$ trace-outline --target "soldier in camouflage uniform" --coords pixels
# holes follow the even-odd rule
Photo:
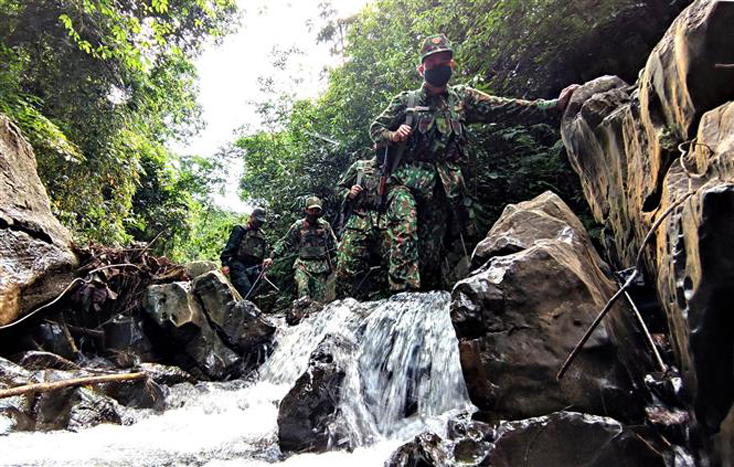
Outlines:
[[[353,297],[368,298],[369,284],[378,283],[381,275],[371,271],[371,264],[375,267],[386,266],[384,259],[387,249],[384,243],[386,239],[386,217],[377,215],[377,190],[380,174],[377,158],[354,162],[338,182],[338,192],[342,198],[345,206],[351,206],[351,214],[343,225],[340,224],[341,236],[337,249],[336,288],[336,298]],[[342,216],[346,215],[343,209]]]
[[[220,256],[222,267],[222,272],[230,277],[232,284],[242,297],[247,296],[254,284],[263,267],[267,267],[270,262],[263,262],[269,248],[261,227],[266,221],[266,211],[261,208],[255,208],[245,226],[237,225],[232,229],[227,243]]]
[[[390,182],[399,193],[393,210],[388,231],[392,242],[411,243],[420,246],[404,248],[405,258],[395,259],[396,269],[390,273],[396,276],[390,286],[397,291],[417,285],[426,288],[433,288],[439,277],[440,262],[443,258],[443,242],[449,225],[456,220],[463,207],[466,191],[460,164],[464,159],[468,124],[476,123],[501,122],[529,124],[543,121],[564,108],[577,86],[571,86],[563,90],[558,99],[529,101],[492,96],[466,86],[447,86],[455,65],[451,48],[443,33],[425,38],[421,52],[421,63],[417,71],[425,78],[421,88],[397,95],[370,126],[371,137],[378,147],[403,143],[407,144],[402,159],[391,175]],[[406,117],[411,112],[413,116],[413,125],[405,125]],[[417,278],[417,264],[421,265]]]
[[[306,217],[295,222],[289,229],[285,236],[277,242],[272,252],[271,257],[266,260],[270,262],[277,257],[290,252],[297,252],[297,258],[294,263],[294,276],[298,290],[298,298],[306,297],[318,301],[323,301],[328,277],[332,269],[332,254],[336,244],[336,238],[330,224],[319,217],[322,211],[322,203],[318,197],[309,197],[305,206]]]

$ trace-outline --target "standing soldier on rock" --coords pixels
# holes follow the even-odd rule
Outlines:
[[[394,193],[388,207],[388,232],[393,246],[390,256],[390,286],[393,291],[436,287],[440,282],[440,262],[445,254],[443,244],[449,224],[467,221],[464,206],[466,190],[460,164],[465,158],[468,124],[498,122],[517,124],[531,124],[544,121],[565,107],[577,85],[563,89],[558,99],[529,101],[492,96],[466,86],[447,86],[455,67],[453,51],[444,35],[438,34],[426,38],[421,49],[421,64],[416,69],[425,81],[420,89],[399,93],[370,126],[371,137],[379,148],[404,146],[399,161],[388,161],[392,166],[390,181]]]
[[[270,265],[271,260],[264,260],[268,249],[268,245],[262,227],[266,221],[266,211],[259,207],[254,209],[246,225],[237,225],[232,229],[227,243],[220,256],[223,273],[229,276],[233,285],[243,298],[251,295],[251,290],[262,270]]]
[[[377,158],[360,160],[351,165],[338,183],[338,192],[344,201],[339,228],[341,238],[337,249],[336,298],[367,296],[370,283],[379,282],[379,274],[371,272],[371,264],[384,258],[386,234],[385,218],[378,215],[377,208],[377,190],[380,177],[379,164]]]
[[[320,218],[322,211],[322,203],[318,197],[313,196],[307,199],[305,206],[306,217],[292,224],[285,236],[276,243],[270,258],[264,260],[270,264],[275,258],[288,253],[294,252],[298,255],[293,265],[294,271],[294,277],[297,284],[299,299],[307,297],[315,301],[324,302],[327,280],[332,268],[332,254],[336,245],[336,237],[329,223]]]

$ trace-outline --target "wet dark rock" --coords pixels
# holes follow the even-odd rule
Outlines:
[[[495,437],[495,430],[491,425],[478,421],[466,419],[452,419],[449,423],[447,429],[447,439],[453,441],[453,445],[452,452],[454,461],[462,465],[471,466],[481,465],[493,446],[492,443]]]
[[[33,414],[36,422],[35,429],[44,430],[69,429],[73,431],[94,426],[103,423],[120,423],[122,419],[118,404],[112,399],[92,389],[85,387],[72,387],[55,391],[37,394],[33,409]],[[83,373],[73,373],[54,370],[45,370],[36,373],[35,377],[38,382],[51,382],[71,379],[88,375]]]
[[[658,372],[654,372],[647,375],[645,379],[645,386],[656,399],[670,406],[675,406],[683,404],[684,399],[681,393],[682,385],[682,381],[679,375],[672,369],[664,373]]]
[[[486,465],[494,467],[513,467],[521,465],[528,467],[576,466],[593,467],[624,466],[665,467],[665,459],[654,444],[613,419],[571,412],[559,412],[547,416],[512,422],[503,423],[498,428],[494,448],[488,457]]]
[[[192,281],[192,288],[193,292],[199,300],[204,310],[216,324],[220,326],[225,323],[223,321],[223,316],[227,309],[232,307],[240,298],[235,289],[221,272],[217,271],[210,271],[198,277]]]
[[[113,319],[103,327],[105,338],[105,349],[109,351],[123,352],[135,355],[142,361],[150,361],[154,359],[153,347],[150,340],[143,330],[143,324],[141,319],[133,316],[120,316]]]
[[[386,467],[409,466],[440,467],[462,465],[474,467],[484,466],[501,467],[602,467],[613,466],[640,467],[667,466],[671,465],[693,467],[692,458],[677,446],[672,446],[644,427],[628,427],[611,418],[572,412],[558,412],[545,416],[513,421],[498,422],[492,426],[481,422],[462,419],[449,421],[446,440],[432,433],[425,433],[399,448],[385,464]]]
[[[13,356],[13,359],[17,364],[30,371],[35,371],[47,369],[51,369],[67,371],[78,371],[82,369],[79,365],[53,353],[41,351],[27,351]]]
[[[194,292],[202,304],[205,312],[215,327],[230,345],[244,355],[249,354],[247,360],[254,362],[262,362],[268,351],[265,347],[270,347],[276,328],[274,324],[250,301],[239,300],[239,295],[220,272],[214,270],[199,277],[193,281],[193,288]],[[262,351],[263,355],[258,355],[258,351]]]
[[[58,355],[68,360],[72,360],[77,356],[79,352],[74,340],[67,328],[63,324],[52,322],[43,322],[35,329],[33,341],[39,347],[45,351]]]
[[[52,214],[49,197],[37,173],[37,165],[33,149],[21,134],[20,130],[4,116],[0,114],[0,278],[0,325],[9,323],[31,311],[41,304],[58,296],[71,281],[78,260],[71,249],[71,235]]]
[[[66,423],[66,428],[72,431],[76,431],[88,428],[105,423],[122,424],[123,417],[119,408],[115,401],[96,392],[85,388],[77,388],[71,390],[67,396],[70,406]],[[66,413],[62,410],[57,417],[66,418]],[[48,394],[47,398],[52,398],[53,394]],[[60,420],[57,418],[56,423]]]
[[[99,391],[112,398],[124,406],[132,408],[151,409],[158,411],[162,411],[165,407],[165,401],[167,394],[167,389],[150,378],[146,378],[141,380],[122,382],[113,382],[97,385]]]
[[[23,395],[0,399],[0,435],[6,434],[15,431],[25,431],[34,429],[35,423],[32,414],[33,398]],[[0,357],[0,389],[6,389],[34,382],[32,373],[18,365],[10,361]]]
[[[291,306],[286,313],[286,323],[292,326],[297,325],[304,319],[309,316],[320,312],[323,308],[322,304],[314,301],[307,297],[301,297],[293,302]]]
[[[547,192],[530,201],[508,206],[489,234],[481,254],[487,261],[483,267],[455,286],[452,294],[451,317],[459,342],[462,369],[472,402],[483,412],[492,413],[499,417],[514,419],[543,415],[569,407],[600,415],[612,415],[628,421],[642,416],[642,402],[634,393],[635,387],[622,362],[629,358],[631,368],[637,368],[640,388],[646,363],[649,359],[630,319],[629,310],[619,301],[606,320],[597,329],[561,381],[556,381],[556,374],[564,361],[595,317],[615,290],[615,285],[604,273],[606,267],[594,249],[580,222],[556,195]]]
[[[291,389],[281,402],[278,415],[278,443],[283,453],[320,452],[337,448],[350,448],[348,437],[339,416],[338,406],[341,399],[341,385],[346,375],[346,365],[349,359],[353,359],[356,346],[354,342],[345,337],[334,335],[327,335],[310,356],[308,369],[299,377]]]
[[[446,453],[442,444],[442,440],[439,436],[432,433],[424,433],[415,437],[414,440],[398,448],[385,463],[385,467],[447,467],[451,465],[448,461]]]
[[[149,286],[143,298],[143,305],[154,321],[167,331],[173,340],[179,342],[183,347],[184,352],[194,361],[199,370],[203,372],[207,377],[217,380],[225,377],[238,367],[240,359],[234,352],[224,344],[210,324],[199,301],[191,290],[190,284],[186,282],[174,282],[176,283]]]
[[[652,426],[656,427],[659,432],[668,440],[673,443],[682,446],[688,446],[690,442],[691,420],[688,412],[679,408],[671,407],[660,404],[654,404],[645,408],[646,418]]]
[[[156,384],[170,386],[182,383],[189,383],[194,384],[198,381],[193,376],[177,367],[173,366],[169,366],[152,363],[142,363],[136,368],[140,371],[144,371]]]
[[[21,366],[7,359],[0,357],[0,382],[12,386],[16,386],[28,383],[33,377],[32,373]]]
[[[226,328],[231,330],[226,334],[234,337],[234,343],[241,349],[246,352],[256,347],[271,344],[277,327],[273,321],[262,313],[251,301],[239,301],[231,309],[229,319],[225,319]]]

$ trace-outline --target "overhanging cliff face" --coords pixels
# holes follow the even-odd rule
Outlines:
[[[71,279],[72,272],[77,264],[77,259],[71,249],[71,235],[52,214],[49,199],[37,173],[36,161],[32,148],[20,133],[19,129],[4,116],[0,114],[0,326],[15,320],[40,304],[53,298],[63,290]]]
[[[636,85],[630,86],[617,77],[602,77],[585,84],[573,97],[562,123],[562,135],[574,169],[579,173],[586,198],[597,221],[604,225],[604,244],[617,269],[632,266],[645,234],[670,206],[685,198],[656,230],[654,245],[645,251],[648,280],[657,285],[659,299],[668,319],[674,351],[684,377],[686,393],[704,432],[718,432],[734,401],[734,316],[730,311],[734,290],[734,105],[734,2],[697,1],[681,13],[652,53]],[[680,146],[686,153],[681,162],[679,145],[696,138],[696,142]]]

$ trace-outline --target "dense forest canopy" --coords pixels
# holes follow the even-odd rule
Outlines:
[[[343,63],[327,72],[327,89],[317,99],[299,99],[265,75],[260,82],[269,97],[257,107],[262,124],[242,134],[213,158],[175,155],[163,143],[187,139],[203,127],[194,59],[208,42],[216,41],[235,30],[243,16],[234,0],[0,0],[0,110],[16,122],[35,147],[41,176],[50,193],[55,212],[80,240],[116,244],[157,239],[155,251],[179,260],[216,258],[233,223],[242,221],[242,217],[212,205],[211,193],[222,187],[225,164],[244,164],[240,188],[243,199],[268,206],[274,214],[268,235],[276,239],[301,212],[301,201],[313,192],[326,200],[326,218],[334,218],[341,202],[334,196],[335,180],[355,159],[371,156],[368,125],[398,91],[419,87],[417,48],[424,36],[443,31],[454,45],[458,69],[452,83],[464,83],[492,93],[525,98],[554,97],[562,87],[607,73],[618,74],[631,82],[663,29],[646,26],[649,17],[657,17],[664,26],[688,2],[612,0],[445,0],[377,0],[350,18],[338,18],[330,1],[321,2],[321,22],[315,23],[314,40],[330,45]],[[555,122],[527,127],[506,127],[500,123],[475,127],[465,168],[485,230],[508,203],[522,201],[550,188],[580,212],[585,208],[576,178],[567,162]],[[273,60],[288,61],[288,51],[281,51]]]
[[[368,125],[399,91],[420,87],[421,79],[415,69],[418,64],[418,49],[423,37],[441,31],[452,40],[459,69],[452,82],[468,84],[494,94],[528,98],[551,98],[567,85],[608,73],[618,74],[632,82],[661,31],[639,25],[651,15],[659,17],[662,23],[675,16],[685,3],[581,0],[481,1],[380,0],[370,4],[356,16],[347,19],[331,18],[318,36],[321,41],[332,42],[333,50],[343,54],[344,64],[330,72],[326,92],[316,100],[293,100],[287,92],[272,91],[273,99],[260,109],[263,122],[275,122],[261,131],[243,135],[235,144],[244,160],[245,172],[241,185],[243,196],[269,205],[286,216],[276,227],[279,232],[301,212],[299,200],[313,192],[329,200],[330,215],[335,215],[340,200],[334,199],[334,180],[351,162],[369,153]],[[549,188],[557,192],[582,214],[585,208],[575,175],[568,166],[555,122],[528,128],[490,125],[474,129],[470,160],[465,168],[483,215],[482,224],[487,228],[507,203],[528,199]],[[334,144],[314,135],[323,135],[340,144]],[[323,4],[327,19],[330,6]]]
[[[150,1],[74,0],[0,0],[0,111],[10,116],[21,128],[34,147],[41,177],[51,196],[57,216],[81,239],[120,244],[135,240],[149,240],[163,228],[185,235],[193,202],[205,200],[216,177],[213,162],[197,158],[177,158],[163,146],[167,140],[185,138],[202,128],[197,95],[197,75],[192,61],[208,40],[219,38],[235,30],[238,14],[234,0],[154,0]]]

